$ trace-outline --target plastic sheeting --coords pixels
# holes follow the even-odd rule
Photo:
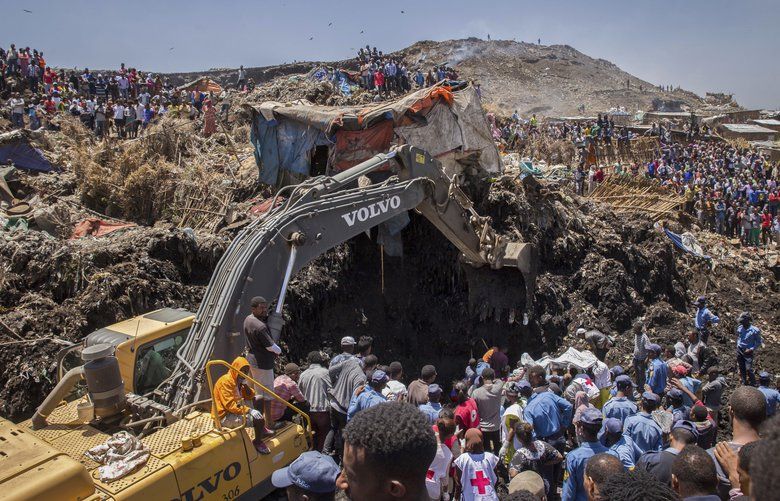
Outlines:
[[[43,172],[51,172],[55,167],[48,161],[40,150],[31,146],[24,135],[11,133],[6,136],[5,140],[0,140],[0,164],[4,165],[10,162],[16,167],[30,171]]]
[[[463,145],[463,139],[461,127],[456,116],[447,104],[443,102],[439,102],[432,107],[425,117],[428,124],[397,127],[395,132],[409,144],[417,146],[422,145],[428,145],[426,150],[434,157],[456,149],[460,149]]]
[[[366,130],[355,131],[341,130],[336,133],[336,144],[331,164],[334,171],[339,172],[352,167],[368,159],[377,154],[386,152],[389,148],[394,132],[392,121],[387,120]],[[383,166],[380,170],[387,170],[389,166]]]
[[[308,174],[310,169],[310,156],[312,148],[319,145],[328,145],[332,143],[322,131],[308,125],[290,120],[279,121],[275,120],[268,121],[260,113],[253,124],[250,139],[255,146],[255,159],[260,171],[260,180],[267,184],[276,184],[280,169],[299,174]]]
[[[586,370],[595,365],[598,359],[593,353],[587,350],[581,351],[570,346],[563,354],[557,357],[545,357],[535,362],[538,364],[546,368],[550,366],[566,367],[572,365],[583,371]]]
[[[703,250],[696,239],[691,233],[687,232],[681,234],[677,234],[663,227],[665,233],[676,246],[681,249],[696,256],[709,260],[711,259],[711,257],[703,254]]]
[[[277,102],[269,102],[250,108],[255,112],[250,140],[255,145],[255,158],[260,171],[260,180],[267,184],[276,184],[280,169],[303,175],[309,175],[312,149],[319,145],[332,145],[331,137],[335,136],[335,148],[331,148],[329,167],[337,172],[353,166],[379,152],[387,151],[392,140],[392,132],[396,132],[404,141],[427,151],[436,156],[454,153],[458,158],[469,157],[477,169],[493,174],[501,172],[502,165],[476,90],[469,86],[453,92],[448,86],[439,85],[414,92],[396,101],[367,107],[334,107],[316,106],[304,101],[285,105]]]
[[[73,232],[70,238],[75,239],[88,236],[100,237],[118,230],[137,226],[133,223],[117,223],[101,220],[97,218],[88,218],[76,224]]]
[[[119,479],[131,473],[146,464],[151,454],[148,448],[136,437],[125,431],[120,431],[111,436],[105,443],[92,448],[84,453],[88,458],[103,465],[98,468],[98,474],[101,481],[108,483]]]

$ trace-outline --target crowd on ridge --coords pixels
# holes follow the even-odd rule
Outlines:
[[[413,83],[416,88],[428,87],[444,80],[457,80],[458,76],[455,70],[445,65],[434,66],[425,73],[421,66],[413,70],[408,70],[403,61],[384,54],[375,47],[367,46],[359,49],[357,56],[360,74],[360,85],[363,89],[372,90],[384,94],[391,92],[407,92],[411,90]]]
[[[8,49],[0,48],[0,95],[7,95],[6,105],[13,128],[27,128],[31,130],[57,128],[51,121],[57,114],[66,113],[75,116],[100,139],[112,135],[120,139],[132,139],[142,135],[147,128],[161,117],[169,114],[176,117],[193,119],[202,117],[204,121],[203,132],[207,137],[216,131],[216,121],[219,116],[225,117],[230,105],[224,102],[218,111],[215,103],[225,97],[196,89],[188,90],[175,87],[168,78],[121,64],[117,70],[104,73],[95,73],[86,68],[79,70],[56,69],[48,64],[41,50],[26,48],[18,48],[12,43]],[[247,81],[241,82],[240,75],[244,67],[239,70],[239,86],[247,90]]]
[[[221,378],[215,386],[216,416],[225,426],[233,426],[244,417],[255,430],[254,445],[261,454],[270,453],[265,441],[296,414],[244,378],[250,376],[310,416],[314,434],[314,449],[273,475],[274,486],[287,489],[288,499],[333,499],[339,489],[350,499],[491,500],[598,500],[681,499],[693,501],[761,499],[774,488],[778,460],[774,450],[780,439],[780,418],[774,418],[780,397],[771,374],[754,368],[763,343],[761,331],[745,311],[734,334],[735,360],[720,360],[707,341],[720,322],[703,296],[698,298],[686,341],[665,347],[653,342],[641,318],[633,326],[633,362],[630,368],[607,364],[615,339],[597,330],[581,328],[574,333],[582,347],[582,363],[560,363],[546,359],[537,362],[525,354],[513,365],[503,345],[493,346],[478,359],[464,360],[464,374],[454,381],[442,381],[434,365],[423,365],[419,374],[407,375],[401,362],[384,360],[374,350],[371,336],[341,338],[341,352],[329,357],[321,351],[311,351],[303,367],[290,361],[277,376],[274,371],[282,351],[265,325],[269,304],[262,296],[251,299],[252,312],[244,320],[247,353],[233,362],[235,370]],[[738,379],[727,376],[733,362],[738,368]],[[723,401],[726,390],[731,389],[727,404]]]

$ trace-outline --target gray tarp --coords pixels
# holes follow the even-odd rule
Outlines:
[[[463,146],[463,139],[460,125],[457,117],[446,103],[440,101],[431,108],[426,116],[427,124],[423,126],[415,125],[396,127],[395,132],[409,144],[416,145],[432,145],[425,149],[433,156],[437,156]]]

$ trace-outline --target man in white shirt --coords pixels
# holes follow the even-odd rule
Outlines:
[[[118,137],[124,137],[124,112],[125,108],[121,101],[113,105],[113,113],[114,123],[117,130]]]
[[[119,74],[116,78],[120,95],[124,99],[128,99],[129,79],[123,74]]]
[[[396,400],[400,401],[406,399],[407,392],[407,388],[400,380],[403,376],[403,371],[402,364],[397,361],[390,363],[388,375],[390,379],[387,383],[386,387],[382,390],[382,393],[385,398],[390,401]]]
[[[24,128],[24,121],[23,117],[24,113],[24,107],[25,103],[23,98],[20,97],[19,93],[14,92],[8,102],[8,105],[11,110],[11,120],[13,127]]]

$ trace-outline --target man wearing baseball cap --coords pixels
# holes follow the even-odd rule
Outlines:
[[[657,409],[661,401],[659,396],[651,392],[643,392],[641,402],[641,411],[635,415],[627,418],[624,423],[624,434],[631,438],[635,446],[636,457],[648,451],[660,451],[663,444],[663,432],[660,426],[656,423],[651,414],[655,410]]]
[[[333,367],[346,360],[354,356],[356,342],[354,338],[350,336],[346,336],[341,339],[340,345],[342,353],[337,355],[332,358],[330,362],[329,367]]]
[[[738,321],[740,325],[737,328],[737,340],[736,344],[737,360],[742,385],[748,385],[755,386],[756,383],[753,365],[757,349],[763,345],[760,329],[752,325],[752,315],[748,312],[744,312],[739,315]]]
[[[335,499],[336,480],[340,472],[339,467],[331,457],[315,451],[309,451],[302,454],[287,467],[277,470],[272,474],[271,481],[274,487],[281,489],[286,489],[287,499],[291,501],[329,501]]]
[[[305,397],[300,390],[298,383],[301,373],[300,367],[294,363],[287,363],[284,368],[284,374],[277,377],[274,381],[274,392],[284,400],[297,406],[306,412],[310,409]],[[290,421],[296,413],[279,401],[274,399],[271,403],[271,416],[274,421]]]
[[[634,415],[638,412],[637,406],[629,397],[633,392],[634,385],[629,376],[625,375],[620,375],[615,378],[615,384],[617,392],[615,396],[605,403],[602,410],[604,414],[605,418],[615,418],[620,421],[621,427],[627,418]]]
[[[375,369],[371,375],[366,386],[358,394],[352,398],[347,414],[347,419],[348,423],[358,412],[387,401],[382,394],[382,390],[389,379],[386,373],[380,369]]]
[[[440,401],[442,393],[442,389],[438,384],[434,383],[428,386],[428,402],[418,406],[421,412],[427,415],[431,423],[434,424],[439,417],[439,414],[442,408]]]
[[[780,393],[775,389],[770,387],[772,377],[770,373],[763,371],[759,373],[759,384],[758,388],[765,396],[767,403],[767,416],[770,417],[774,415],[776,411],[778,403],[780,402]]]
[[[707,298],[704,296],[700,296],[694,304],[697,308],[695,319],[695,326],[702,342],[707,343],[709,335],[709,325],[719,323],[720,318],[712,313],[707,307]]]
[[[678,388],[672,388],[667,394],[667,400],[668,406],[667,411],[672,413],[673,417],[673,422],[684,420],[688,420],[690,415],[690,407],[686,406],[683,401],[683,392]]]
[[[600,411],[594,408],[588,408],[583,411],[575,427],[580,446],[566,455],[566,473],[562,493],[562,500],[587,501],[588,497],[584,484],[584,472],[587,460],[596,454],[608,452],[607,448],[599,442],[597,436],[602,424],[603,417]]]
[[[633,468],[636,460],[634,446],[630,438],[623,434],[623,426],[619,419],[615,418],[606,418],[603,422],[603,427],[599,439],[604,446],[609,448],[608,453],[617,457],[626,469]]]
[[[647,346],[648,356],[648,360],[645,378],[646,382],[644,390],[652,392],[659,396],[663,396],[667,383],[667,369],[666,365],[660,357],[662,350],[660,345],[654,343]]]
[[[642,455],[637,462],[636,469],[642,470],[652,475],[661,482],[671,486],[671,471],[672,465],[677,456],[683,449],[686,445],[696,444],[698,437],[698,431],[694,423],[687,420],[677,421],[673,426],[670,437],[670,446],[662,451],[651,451]]]
[[[679,365],[674,367],[673,374],[688,391],[683,393],[682,399],[684,405],[690,408],[694,405],[695,399],[690,398],[689,393],[696,395],[701,388],[701,381],[690,376],[691,371],[685,365]]]

